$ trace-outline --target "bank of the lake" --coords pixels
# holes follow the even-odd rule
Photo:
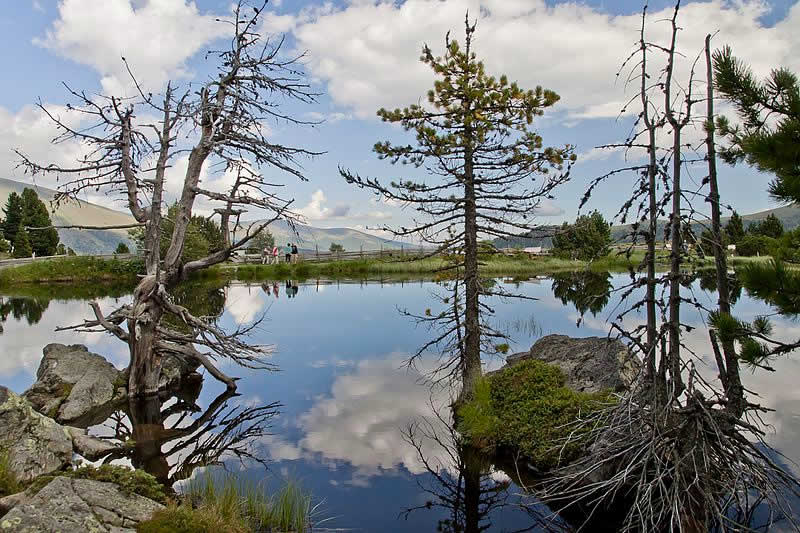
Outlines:
[[[443,278],[451,275],[447,269],[448,261],[440,256],[421,259],[406,258],[388,259],[373,259],[321,262],[302,261],[296,264],[261,265],[257,264],[225,263],[197,273],[194,277],[199,279],[250,280],[277,279],[309,279],[323,277],[333,279],[358,278],[366,276],[379,276],[395,280],[433,278]],[[0,289],[16,288],[23,285],[71,283],[112,284],[127,288],[134,286],[144,271],[143,260],[71,256],[32,262],[28,264],[0,269]],[[630,254],[616,252],[592,261],[572,260],[549,256],[507,255],[496,254],[481,258],[480,270],[486,277],[547,275],[553,273],[583,270],[621,272],[637,267],[645,256],[643,251],[637,250]],[[754,262],[765,261],[767,257],[730,257],[729,264],[734,267]],[[713,266],[710,258],[694,258],[687,266],[699,269]],[[661,267],[667,267],[668,253],[661,252],[658,259]]]

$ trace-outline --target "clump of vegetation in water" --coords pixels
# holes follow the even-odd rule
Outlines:
[[[474,399],[458,408],[459,431],[468,438],[473,445],[486,449],[507,449],[521,452],[537,469],[546,470],[568,462],[581,454],[588,443],[580,434],[572,434],[575,428],[570,425],[579,417],[605,407],[614,400],[610,392],[594,393],[582,393],[573,391],[565,386],[566,378],[558,367],[535,360],[527,360],[478,381]]]
[[[292,531],[301,532],[310,530],[310,519],[313,511],[310,496],[294,483],[288,483],[275,495],[269,496],[260,488],[228,476],[216,481],[213,476],[206,476],[203,481],[190,484],[183,503],[172,504],[155,514],[150,520],[140,523],[137,528],[138,533],[218,533],[223,531],[234,533],[247,533],[261,531]]]
[[[8,453],[6,450],[0,450],[0,498],[20,492],[22,488],[15,475],[10,468]]]

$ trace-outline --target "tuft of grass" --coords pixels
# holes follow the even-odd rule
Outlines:
[[[565,386],[566,379],[560,368],[535,360],[528,360],[478,381],[474,399],[460,407],[458,413],[458,430],[476,446],[486,449],[503,449],[520,452],[540,470],[546,470],[566,463],[579,456],[588,444],[587,440],[582,434],[576,433],[573,424],[579,416],[606,407],[615,400],[610,392],[590,394],[575,392]]]
[[[140,523],[137,530],[141,533],[179,532],[217,533],[221,532],[244,533],[267,531],[293,531],[298,532],[311,531],[311,497],[297,483],[289,482],[277,493],[269,495],[260,487],[229,475],[219,478],[208,474],[202,480],[190,482],[182,504],[173,504],[153,516],[151,520]]]
[[[17,479],[10,467],[8,453],[6,450],[0,450],[0,498],[20,492],[23,488]]]
[[[137,533],[246,533],[250,531],[244,524],[232,521],[216,513],[213,508],[192,508],[190,504],[184,503],[179,505],[172,504],[154,514],[150,520],[140,522],[137,526]]]

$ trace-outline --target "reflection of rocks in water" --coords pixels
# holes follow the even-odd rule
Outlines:
[[[588,310],[594,316],[603,310],[609,301],[612,288],[612,275],[608,272],[580,271],[558,273],[552,275],[552,289],[554,296],[560,299],[563,304],[572,303],[582,317]]]
[[[126,445],[108,457],[105,462],[125,458],[129,459],[135,468],[143,469],[154,476],[167,487],[190,477],[196,468],[217,464],[227,458],[250,459],[262,463],[260,458],[253,455],[251,446],[255,440],[265,436],[271,420],[277,413],[278,403],[255,407],[244,407],[232,399],[239,397],[235,392],[227,391],[218,396],[205,410],[196,404],[201,387],[167,397],[153,397],[130,401],[126,409],[115,412],[103,426],[112,432],[111,437],[122,441]]]

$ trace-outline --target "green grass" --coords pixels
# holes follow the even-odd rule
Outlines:
[[[143,262],[139,260],[98,259],[91,257],[77,257],[73,256],[43,261],[35,262],[25,265],[0,269],[0,288],[23,284],[46,282],[89,282],[96,283],[100,281],[129,282],[135,283],[138,275],[143,272]]]
[[[579,416],[605,407],[614,400],[610,393],[599,393],[591,394],[575,392],[565,386],[565,377],[559,368],[536,360],[527,360],[481,380],[477,385],[474,399],[458,409],[458,429],[474,446],[485,449],[507,450],[513,453],[519,452],[540,470],[546,470],[567,462],[580,455],[588,443],[581,433],[572,433],[575,428],[571,425]]]
[[[8,452],[4,450],[0,450],[0,498],[20,492],[23,488],[16,478],[15,474],[11,471],[9,463]]]
[[[244,533],[267,531],[293,531],[298,532],[311,531],[311,497],[296,484],[290,481],[277,493],[269,496],[262,488],[229,475],[218,478],[208,474],[202,480],[190,483],[182,503],[174,503],[154,515],[151,520],[138,524],[137,531],[141,533],[164,533],[169,532],[184,533],[219,533],[223,532]]]

